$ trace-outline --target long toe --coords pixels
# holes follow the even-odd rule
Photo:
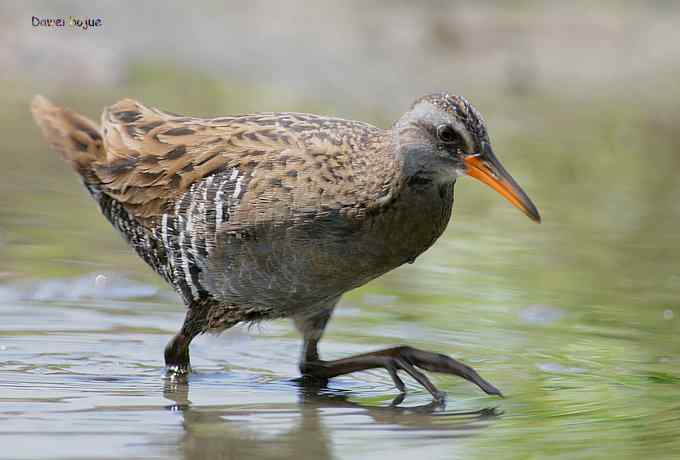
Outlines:
[[[475,384],[487,394],[492,395],[502,396],[501,391],[484,379],[472,368],[446,355],[417,349],[410,347],[398,347],[398,354],[411,364],[417,367],[428,371],[456,375],[461,377]]]

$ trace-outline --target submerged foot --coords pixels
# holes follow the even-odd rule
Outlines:
[[[186,378],[191,372],[191,366],[171,365],[166,364],[165,371],[165,377],[172,380]]]
[[[191,372],[189,348],[190,339],[179,332],[167,345],[164,352],[166,371],[166,377],[170,379],[178,379],[186,376]]]

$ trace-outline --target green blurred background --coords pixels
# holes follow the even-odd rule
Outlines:
[[[329,331],[329,341],[372,345],[404,340],[482,363],[486,375],[511,395],[496,429],[475,437],[455,457],[538,458],[560,456],[613,458],[680,455],[680,336],[680,199],[680,3],[672,1],[557,1],[297,2],[125,2],[31,1],[0,4],[0,254],[0,283],[7,286],[111,271],[169,292],[104,221],[68,166],[46,147],[27,110],[31,96],[38,92],[96,119],[102,108],[126,96],[174,112],[208,117],[254,111],[304,111],[357,119],[388,127],[419,95],[443,89],[466,97],[484,114],[497,154],[539,207],[544,223],[537,227],[489,189],[466,178],[458,181],[453,221],[442,240],[413,266],[402,268],[347,296],[341,305],[360,314],[338,317]],[[77,16],[102,17],[103,27],[89,31],[32,28],[32,17]],[[465,387],[442,377],[439,384],[464,396]],[[295,340],[292,330],[283,325],[280,340]],[[381,403],[372,395],[358,401],[368,406]],[[440,442],[441,452],[449,452],[446,440]],[[331,449],[332,458],[344,452]]]

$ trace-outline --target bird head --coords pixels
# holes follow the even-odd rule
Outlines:
[[[498,160],[493,151],[482,115],[465,98],[445,93],[437,93],[422,97],[416,100],[409,111],[396,122],[393,129],[394,141],[403,159],[407,175],[426,177],[434,181],[450,182],[462,175],[467,175],[479,180],[498,192],[535,222],[541,222],[540,214],[531,200]]]

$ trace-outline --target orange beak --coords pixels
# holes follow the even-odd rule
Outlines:
[[[468,170],[467,175],[475,178],[486,184],[498,192],[535,222],[540,223],[541,219],[540,215],[536,207],[531,200],[505,169],[496,157],[490,147],[486,144],[484,153],[479,155],[473,155],[467,156],[464,160]]]

